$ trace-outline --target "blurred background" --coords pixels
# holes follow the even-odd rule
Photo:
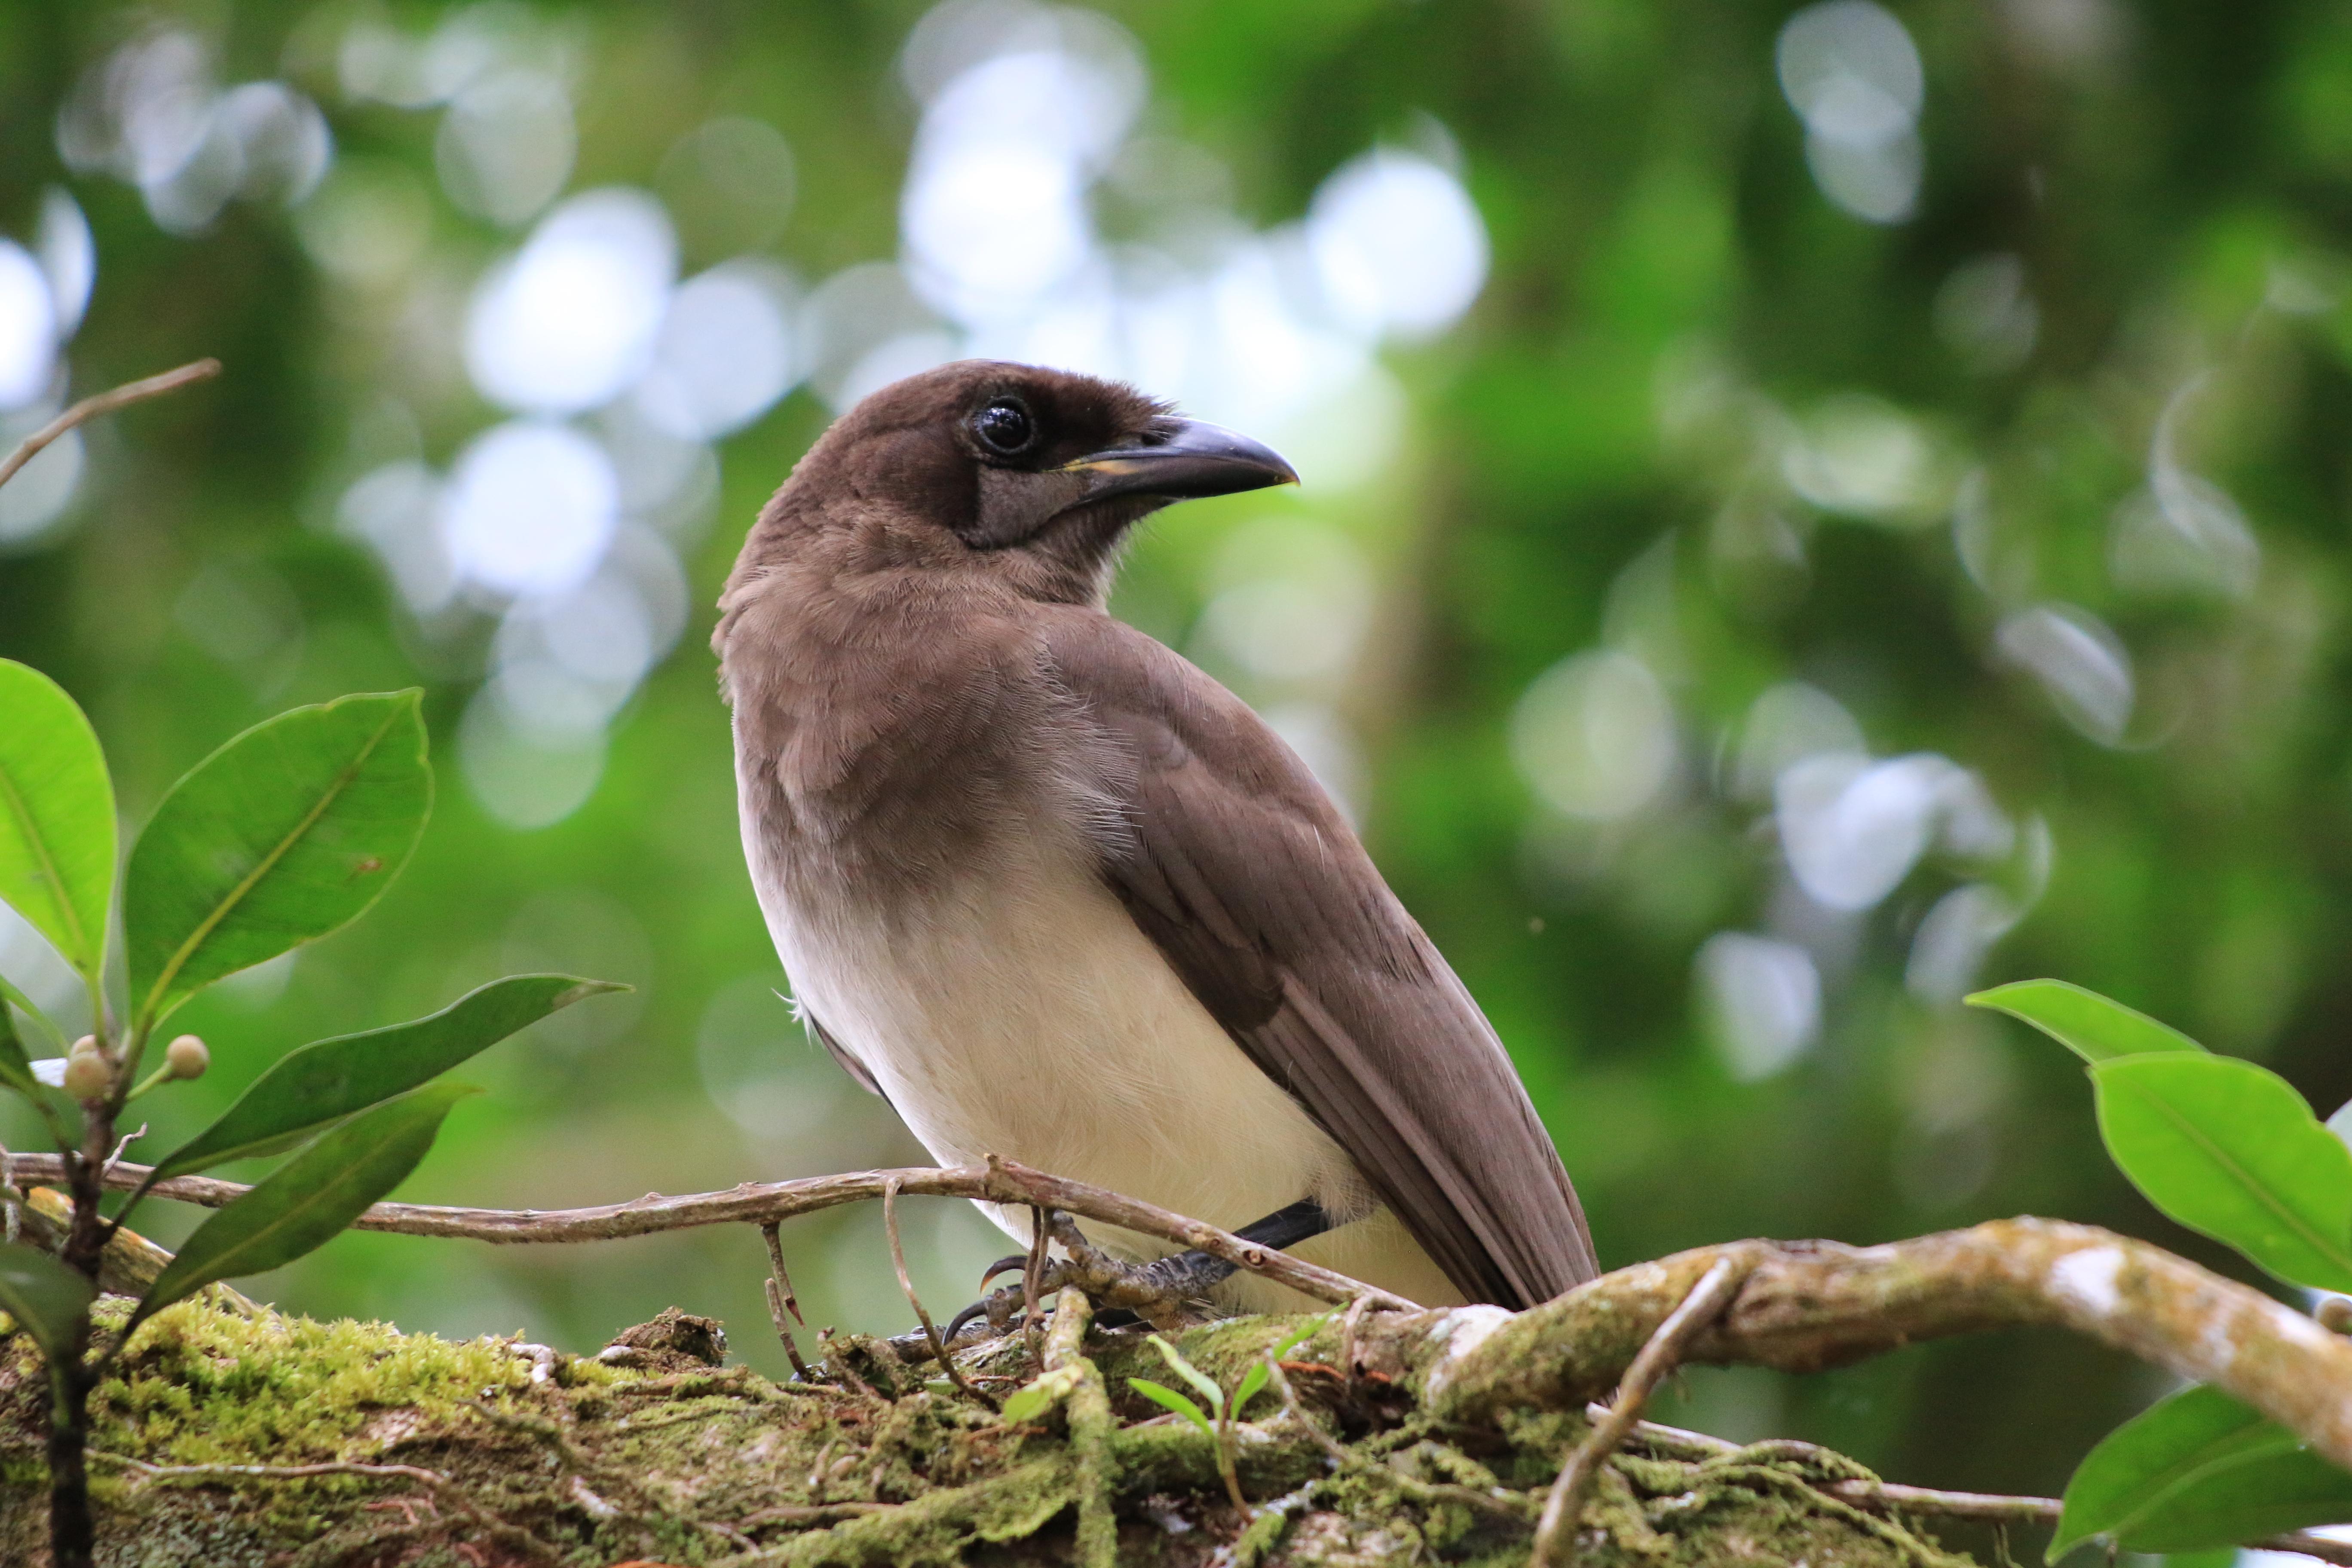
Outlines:
[[[55,674],[92,712],[136,824],[177,774],[239,728],[299,702],[421,683],[429,692],[439,804],[415,863],[350,931],[226,984],[182,1016],[214,1046],[212,1076],[151,1103],[157,1143],[204,1119],[285,1047],[425,1013],[499,973],[553,967],[635,984],[493,1050],[407,1198],[552,1207],[921,1159],[920,1150],[793,1025],[737,847],[728,735],[705,643],[716,589],[755,510],[832,416],[890,378],[966,353],[1108,371],[1283,448],[1304,487],[1168,511],[1138,540],[1115,608],[1237,688],[1315,766],[1502,1030],[1584,1194],[1605,1265],[1748,1234],[1874,1241],[2027,1211],[2105,1223],[2232,1267],[2138,1203],[2099,1151],[2082,1077],[2058,1047],[1956,1002],[1972,985],[2047,973],[2097,987],[2290,1076],[2326,1114],[2352,1093],[2344,899],[2351,879],[2352,8],[2082,0],[1192,4],[874,3],[5,5],[0,3],[0,442],[88,392],[214,353],[223,378],[62,439],[0,494],[0,652]],[[2053,1334],[1935,1344],[1823,1377],[1691,1372],[1664,1415],[1735,1436],[1801,1436],[1914,1482],[2050,1493],[2096,1434],[2160,1390],[2144,1370]],[[669,1303],[726,1318],[739,1354],[775,1372],[756,1236],[729,1229],[572,1250],[350,1237],[257,1289],[289,1308],[454,1333],[516,1331],[582,1352]],[[813,1324],[906,1326],[874,1212],[797,1221],[784,1237]],[[930,1307],[952,1311],[1003,1243],[961,1205],[911,1202],[910,1261]],[[71,1018],[73,992],[38,937],[0,914],[0,968]]]

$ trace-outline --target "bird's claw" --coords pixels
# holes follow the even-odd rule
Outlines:
[[[984,1290],[991,1280],[1007,1272],[1025,1268],[1030,1258],[1027,1253],[1007,1255],[991,1264],[982,1273],[980,1282]]]
[[[1232,1266],[1198,1252],[1186,1252],[1139,1265],[1118,1260],[1092,1244],[1066,1215],[1055,1214],[1049,1223],[1049,1234],[1066,1256],[1046,1259],[1034,1289],[1040,1298],[1069,1286],[1085,1291],[1102,1310],[1130,1314],[1162,1329],[1176,1329],[1200,1320],[1208,1310],[1208,1290],[1234,1272]],[[984,1317],[994,1332],[1006,1333],[1020,1322],[1029,1289],[1026,1280],[988,1293],[956,1315],[944,1336],[950,1342],[971,1322]],[[1029,1256],[1011,1255],[991,1265],[981,1279],[983,1288],[993,1279],[1028,1265]]]

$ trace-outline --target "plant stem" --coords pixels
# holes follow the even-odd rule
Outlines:
[[[167,1063],[159,1067],[124,1097],[126,1105],[163,1082],[170,1080],[173,1075],[172,1067]]]
[[[88,1401],[91,1380],[79,1363],[87,1344],[89,1324],[85,1318],[76,1342],[74,1358],[68,1363],[51,1368],[54,1410],[47,1452],[50,1475],[50,1529],[54,1568],[94,1568],[94,1523],[89,1503],[87,1466],[89,1431]]]
[[[1253,1513],[1238,1478],[1237,1440],[1234,1426],[1234,1414],[1229,1403],[1219,1410],[1214,1435],[1217,1468],[1232,1501],[1246,1521]]]
[[[99,1374],[86,1363],[92,1324],[86,1311],[77,1328],[69,1353],[50,1368],[54,1404],[48,1446],[50,1477],[52,1556],[55,1568],[94,1568],[94,1527],[88,1486],[89,1398]],[[73,1211],[61,1260],[96,1284],[110,1230],[100,1211],[105,1169],[112,1149],[115,1095],[83,1104],[84,1131],[80,1154],[67,1161]]]

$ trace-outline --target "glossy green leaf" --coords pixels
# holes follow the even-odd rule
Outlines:
[[[2092,1066],[2100,1128],[2113,1160],[2156,1206],[2184,1226],[2224,1241],[2283,1280],[2310,1288],[2352,1292],[2352,1152],[2319,1122],[2298,1091],[2276,1075],[2249,1061],[2199,1053],[2165,1053],[2109,1059]]]
[[[73,1146],[73,1128],[78,1126],[78,1107],[53,1084],[42,1081],[9,1004],[48,1030],[53,1053],[50,1058],[62,1065],[63,1043],[47,1019],[14,985],[0,978],[0,1085],[30,1101],[39,1112],[54,1143],[61,1150]]]
[[[379,1106],[337,1127],[299,1152],[278,1170],[204,1223],[184,1243],[141,1303],[133,1322],[215,1281],[276,1269],[325,1244],[404,1178],[425,1154],[448,1110],[457,1100],[478,1090],[462,1085],[433,1085]]]
[[[2151,1052],[2203,1051],[2200,1043],[2153,1018],[2078,985],[2050,978],[2009,984],[1967,996],[1968,1005],[2003,1012],[2038,1027],[2090,1063]]]
[[[2171,1396],[2111,1433],[2082,1462],[2066,1489],[2061,1522],[2048,1552],[2051,1562],[2082,1542],[2104,1535],[2123,1550],[2150,1552],[2187,1552],[2236,1544],[2312,1525],[2352,1521],[2352,1477],[2326,1463],[2288,1432],[2219,1390],[2200,1385]]]
[[[1200,1393],[1208,1403],[1209,1409],[1221,1418],[1224,1413],[1224,1393],[1214,1381],[1187,1360],[1173,1345],[1160,1335],[1155,1333],[1148,1336],[1148,1342],[1154,1346],[1170,1367]]]
[[[116,870],[117,831],[112,787],[96,735],[78,705],[49,678],[20,663],[0,658],[0,894],[85,977],[96,976],[102,965],[108,915]]]
[[[5,996],[0,996],[0,1083],[30,1100],[39,1100],[40,1089],[32,1073],[29,1056],[16,1029]]]
[[[378,898],[411,854],[430,808],[431,784],[417,691],[355,696],[280,715],[234,738],[182,778],[164,799],[131,853],[124,900],[129,973],[137,1022],[150,1026],[198,988],[342,927]]]
[[[499,1041],[587,996],[627,989],[615,984],[561,975],[530,975],[504,978],[478,989],[440,1012],[413,1022],[313,1043],[291,1052],[268,1070],[212,1125],[156,1165],[150,1183],[283,1146],[289,1141],[417,1087]]]
[[[0,1306],[29,1333],[46,1356],[53,1361],[73,1353],[80,1324],[96,1293],[93,1284],[48,1252],[25,1244],[0,1243]]]
[[[1069,1364],[1041,1374],[1017,1391],[1007,1399],[1001,1413],[1002,1420],[1008,1425],[1021,1424],[1043,1415],[1076,1388],[1083,1376],[1082,1369]]]
[[[62,1034],[49,1018],[19,988],[0,975],[0,1004],[13,1004],[15,1008],[41,1027],[48,1044],[55,1047],[53,1054],[63,1055],[67,1047]],[[5,1023],[6,1007],[0,1005],[0,1023]],[[16,1037],[23,1039],[20,1032]]]
[[[1127,1382],[1135,1392],[1191,1422],[1205,1435],[1215,1436],[1209,1416],[1191,1399],[1171,1388],[1147,1379],[1129,1377]]]

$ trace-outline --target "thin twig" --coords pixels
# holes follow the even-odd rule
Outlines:
[[[1049,1211],[1034,1205],[1031,1205],[1032,1236],[1023,1276],[1024,1341],[1032,1360],[1042,1363],[1044,1326],[1037,1312],[1046,1259],[1050,1220]]]
[[[1540,1568],[1569,1562],[1578,1519],[1601,1467],[1633,1428],[1654,1387],[1677,1365],[1684,1347],[1697,1331],[1721,1315],[1753,1265],[1752,1260],[1727,1255],[1715,1262],[1675,1310],[1661,1323],[1623,1376],[1616,1401],[1565,1463],[1541,1513],[1530,1563]]]
[[[1358,1334],[1361,1320],[1370,1304],[1368,1298],[1360,1297],[1349,1303],[1342,1319],[1340,1370],[1344,1386],[1352,1393],[1359,1375],[1357,1362]]]
[[[2055,1522],[2063,1509],[2061,1499],[1942,1490],[1856,1479],[1821,1484],[1818,1489],[1849,1502],[1864,1506],[1882,1506],[1944,1516],[2017,1523]]]
[[[457,1491],[457,1483],[438,1472],[418,1467],[337,1461],[298,1465],[259,1465],[219,1463],[162,1465],[93,1449],[89,1456],[91,1459],[118,1464],[138,1472],[144,1480],[227,1479],[295,1479],[335,1476],[411,1479],[437,1491]]]
[[[2063,1510],[2062,1499],[1956,1491],[1859,1479],[1820,1484],[1816,1489],[1847,1502],[1864,1507],[1877,1506],[1910,1512],[2006,1523],[2056,1523]],[[2336,1564],[2352,1564],[2352,1542],[2297,1531],[2244,1543],[2252,1549],[2299,1553]]]
[[[716,1224],[772,1222],[880,1196],[885,1184],[895,1179],[905,1195],[958,1197],[1001,1205],[1032,1204],[1196,1249],[1334,1306],[1368,1295],[1376,1310],[1419,1310],[1406,1299],[1157,1205],[1007,1161],[992,1159],[983,1165],[873,1170],[677,1196],[652,1195],[624,1204],[554,1211],[484,1209],[385,1203],[373,1205],[353,1221],[353,1228],[411,1235],[469,1238],[499,1243],[572,1244],[647,1235]],[[224,1207],[250,1190],[246,1184],[206,1177],[183,1176],[154,1183],[151,1194],[208,1207]],[[21,1154],[18,1172],[36,1180],[64,1181],[62,1161],[56,1155]],[[105,1175],[105,1185],[119,1189],[135,1188],[150,1174],[147,1168],[126,1163]]]
[[[110,1172],[120,1164],[123,1154],[131,1143],[146,1136],[150,1124],[142,1122],[137,1130],[121,1135],[106,1162],[105,1170]]]
[[[772,1322],[798,1379],[804,1384],[815,1381],[798,1349],[796,1342],[785,1320],[787,1311],[795,1323],[806,1324],[791,1285],[781,1246],[778,1224],[772,1222],[760,1226],[771,1265],[771,1273],[763,1285]]]
[[[22,440],[5,459],[0,459],[0,485],[5,485],[37,453],[69,430],[92,418],[132,404],[168,394],[188,384],[218,374],[222,367],[218,359],[206,358],[153,376],[134,382],[82,399]]]
[[[779,1288],[782,1301],[796,1324],[805,1325],[805,1320],[798,1305],[782,1254],[778,1225],[771,1223],[760,1226],[769,1258],[772,1279]]]
[[[890,1254],[898,1282],[923,1331],[933,1355],[945,1371],[950,1381],[961,1392],[991,1410],[998,1408],[998,1401],[974,1385],[950,1356],[932,1320],[919,1300],[908,1269],[896,1215],[896,1202],[899,1184],[894,1179],[885,1184],[882,1205]]]
[[[1726,1456],[1738,1451],[1740,1445],[1706,1434],[1644,1420],[1636,1423],[1632,1436],[1651,1447],[1686,1456],[1693,1453],[1707,1458]],[[1596,1421],[1606,1417],[1610,1406],[1595,1402],[1586,1405],[1587,1417]]]

